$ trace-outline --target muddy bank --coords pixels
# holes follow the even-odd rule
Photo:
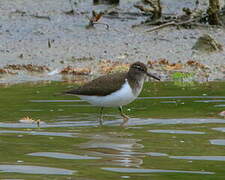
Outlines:
[[[198,81],[207,80],[224,80],[225,51],[221,51],[212,53],[200,53],[192,48],[199,37],[205,34],[209,34],[223,46],[225,45],[225,34],[222,28],[199,27],[194,29],[177,29],[174,27],[165,28],[159,31],[148,33],[144,32],[150,27],[144,26],[132,28],[132,25],[138,24],[147,18],[137,9],[132,6],[134,2],[122,1],[118,6],[102,4],[93,6],[91,1],[79,1],[71,6],[70,1],[55,0],[53,4],[50,0],[43,1],[15,0],[9,2],[5,0],[0,2],[0,15],[1,19],[0,30],[0,35],[1,39],[0,46],[1,71],[0,78],[1,83],[26,81],[41,80],[61,80],[63,76],[58,73],[68,67],[84,69],[89,69],[89,75],[98,76],[101,72],[101,61],[119,62],[123,64],[130,63],[138,60],[147,63],[157,61],[153,66],[153,71],[161,75],[163,80],[172,79],[167,71],[182,71],[196,74],[194,79]],[[88,23],[88,15],[90,18],[92,10],[100,11],[111,10],[120,13],[113,16],[103,16],[101,22],[110,25],[109,31],[103,25],[98,25],[93,29],[86,29],[85,27]],[[173,1],[173,6],[169,0],[163,2],[163,8],[165,13],[175,13],[180,14],[182,7],[194,8],[194,2],[182,1]],[[46,66],[48,70],[41,72],[31,72],[24,69],[20,71],[4,71],[6,66],[11,65],[17,65],[26,66],[30,64],[41,67]],[[168,60],[170,64],[182,64],[182,68],[178,69],[162,70],[154,65],[158,63],[163,59]],[[184,64],[191,60],[207,67],[207,78],[205,78],[205,72],[200,69],[197,73]],[[70,12],[73,7],[74,13],[73,15],[64,12]],[[203,1],[202,7],[208,7]]]

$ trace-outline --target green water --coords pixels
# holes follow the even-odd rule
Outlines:
[[[89,179],[93,180],[120,179],[183,179],[225,179],[225,119],[217,114],[225,109],[225,82],[214,82],[199,84],[192,84],[188,86],[178,86],[171,82],[146,83],[140,99],[124,107],[124,112],[131,117],[128,125],[125,129],[119,126],[122,121],[116,108],[108,108],[104,110],[105,126],[99,127],[97,122],[99,109],[81,101],[67,101],[71,100],[80,100],[74,96],[65,96],[60,93],[71,88],[71,84],[60,82],[45,82],[34,84],[30,83],[0,87],[0,179]],[[35,123],[19,123],[20,119],[27,116],[44,121],[38,129]]]

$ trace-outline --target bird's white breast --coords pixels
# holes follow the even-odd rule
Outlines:
[[[80,98],[87,101],[91,104],[96,106],[105,107],[115,107],[122,106],[128,104],[134,100],[135,100],[137,96],[134,95],[130,86],[126,78],[125,84],[118,90],[117,91],[105,96],[93,96],[79,95]]]

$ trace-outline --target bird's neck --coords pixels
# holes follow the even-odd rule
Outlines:
[[[139,74],[135,73],[135,74],[128,72],[127,78],[128,82],[132,89],[133,94],[136,96],[138,96],[140,93],[142,89],[144,82],[145,78],[145,74],[137,73]]]

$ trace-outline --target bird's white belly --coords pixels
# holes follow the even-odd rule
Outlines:
[[[134,95],[131,88],[129,84],[126,79],[126,81],[125,83],[122,87],[122,88],[117,91],[106,96],[93,96],[79,95],[80,98],[87,101],[91,104],[96,106],[105,107],[115,107],[122,106],[128,104],[134,100],[135,100],[137,96]]]

